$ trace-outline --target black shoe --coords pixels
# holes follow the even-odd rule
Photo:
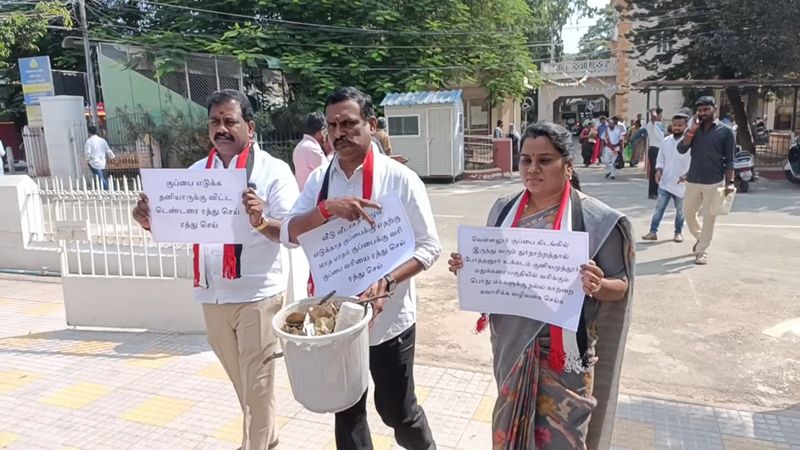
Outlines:
[[[612,180],[616,180],[616,177],[614,176],[610,176],[611,181]]]
[[[657,200],[657,196],[651,195],[648,198],[648,199],[653,200]]]
[[[608,179],[610,177],[610,173],[606,173],[605,175],[606,176],[604,177]]]

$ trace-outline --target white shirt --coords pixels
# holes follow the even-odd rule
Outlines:
[[[98,135],[93,135],[85,142],[85,154],[88,164],[93,168],[102,170],[106,168],[106,156],[112,159],[116,157],[111,150],[106,140]]]
[[[665,128],[663,122],[660,121],[656,122],[651,121],[646,125],[646,129],[648,134],[649,146],[652,147],[660,147],[665,139]]]
[[[318,141],[312,136],[305,134],[300,142],[296,146],[293,151],[293,159],[295,170],[295,176],[300,190],[302,191],[309,175],[318,167],[322,165],[327,165],[328,159]]]
[[[0,157],[1,158],[5,157],[6,153],[5,148],[1,140],[0,142]],[[5,175],[4,174],[4,169],[5,165],[2,161],[0,158],[0,175],[1,176]]]
[[[373,146],[374,158],[373,186],[372,199],[378,199],[390,193],[397,194],[405,206],[415,237],[415,248],[414,257],[427,269],[431,267],[439,257],[441,250],[438,236],[425,186],[416,174],[405,166],[382,154]],[[377,316],[370,332],[370,345],[378,345],[401,334],[416,322],[416,295],[415,284],[413,279],[398,283],[391,297],[384,302],[384,311]],[[302,193],[284,222],[281,231],[281,240],[286,246],[297,247],[289,241],[288,227],[292,218],[303,214],[317,207],[317,199],[323,183],[326,167],[320,167],[310,175]],[[349,196],[362,197],[363,166],[359,166],[349,180],[339,165],[338,158],[334,158],[329,183],[328,199]]]
[[[659,188],[667,191],[680,198],[685,196],[686,183],[678,183],[680,177],[685,176],[689,169],[691,161],[691,150],[685,154],[680,154],[677,150],[678,139],[675,139],[674,135],[670,135],[662,141],[658,154],[656,164],[656,170],[661,169],[663,170],[659,184]]]
[[[624,134],[623,128],[618,125],[613,129],[609,126],[604,133],[603,137],[604,144],[606,148],[609,148],[605,143],[606,138],[611,143],[618,146]],[[616,148],[612,150],[618,151],[622,149]]]
[[[241,303],[257,301],[286,291],[286,282],[279,244],[269,240],[262,233],[251,228],[252,241],[243,245],[241,256],[241,279],[227,279],[222,277],[223,257],[223,244],[204,244],[200,245],[208,287],[193,288],[193,299],[202,303]],[[265,201],[264,216],[279,220],[283,219],[291,208],[298,196],[298,190],[296,182],[288,164],[254,147],[253,169],[249,181],[255,183],[258,196]],[[207,157],[190,166],[189,170],[205,170]],[[224,168],[222,161],[217,155],[214,160],[213,168],[218,169]],[[235,170],[238,154],[230,163],[227,169]],[[242,192],[247,188],[243,185]]]

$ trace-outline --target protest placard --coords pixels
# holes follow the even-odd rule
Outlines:
[[[374,228],[364,220],[352,221],[341,219],[333,219],[322,226],[299,236],[298,239],[308,259],[317,292],[322,295],[334,290],[340,295],[358,295],[383,276],[412,257],[415,249],[415,241],[412,227],[402,203],[397,195],[391,195],[378,200],[382,210],[366,209],[375,222]]]
[[[495,228],[458,226],[458,247],[465,265],[458,273],[459,304],[463,310],[521,316],[556,325],[572,331],[577,330],[584,297],[580,275],[580,266],[589,260],[588,247],[588,235],[583,232],[574,232],[512,228]]]
[[[242,200],[242,194],[247,189],[246,171],[217,169],[204,170],[168,169],[141,169],[143,189],[149,200],[151,229],[155,242],[207,243],[238,244],[249,242],[252,238],[251,227]]]

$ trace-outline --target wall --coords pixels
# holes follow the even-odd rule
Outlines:
[[[0,216],[0,268],[36,271],[44,270],[57,272],[59,267],[59,254],[56,244],[50,245],[31,246],[32,235],[42,231],[42,209],[38,202],[32,202],[30,194],[38,192],[38,186],[26,175],[8,175],[0,177],[0,204],[3,212]]]
[[[407,166],[423,178],[429,175],[429,168],[427,138],[428,134],[427,123],[427,108],[424,106],[386,106],[384,112],[387,119],[391,117],[415,115],[419,115],[419,136],[398,136],[390,135],[392,145],[394,154],[403,155],[409,159]]]
[[[49,97],[43,97],[40,101],[50,172],[52,176],[65,179],[79,177],[86,168],[83,164],[83,154],[82,150],[85,142],[86,128],[86,121],[84,113],[84,101],[82,97],[72,96],[53,96]],[[78,142],[73,142],[73,138],[82,139]],[[72,132],[77,130],[79,134],[73,136]]]
[[[544,85],[539,88],[538,101],[538,116],[539,120],[547,120],[551,121],[561,119],[554,117],[554,102],[561,97],[578,97],[602,95],[608,99],[610,111],[614,111],[616,96],[615,97],[616,89],[612,86],[615,82],[612,78],[607,78],[602,82],[596,79],[589,80],[582,86],[558,86],[550,84]]]
[[[74,326],[133,328],[177,332],[203,332],[204,326],[201,305],[193,301],[191,295],[192,281],[187,279],[167,279],[84,277],[62,277],[67,325]]]
[[[514,99],[506,99],[503,103],[493,108],[489,118],[488,129],[485,135],[492,135],[498,119],[502,120],[504,124],[503,129],[504,133],[507,132],[508,124],[513,123],[517,125],[518,130],[521,126],[521,112],[519,100]],[[474,86],[458,86],[457,88],[462,90],[462,98],[465,117],[465,132],[469,135],[471,117],[469,109],[470,99],[476,99],[482,103],[485,102],[488,94],[484,87]]]
[[[195,117],[206,118],[206,111],[202,106],[195,103],[137,72],[127,68],[101,53],[98,53],[98,60],[105,107],[109,114],[115,114],[118,109],[126,108],[133,109],[139,106],[150,113],[156,119],[160,118],[164,110],[182,111]]]

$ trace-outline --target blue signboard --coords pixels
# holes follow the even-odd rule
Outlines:
[[[21,82],[23,89],[25,106],[39,105],[39,98],[54,95],[53,81],[49,56],[38,56],[40,57],[22,58],[18,60],[20,70]]]

